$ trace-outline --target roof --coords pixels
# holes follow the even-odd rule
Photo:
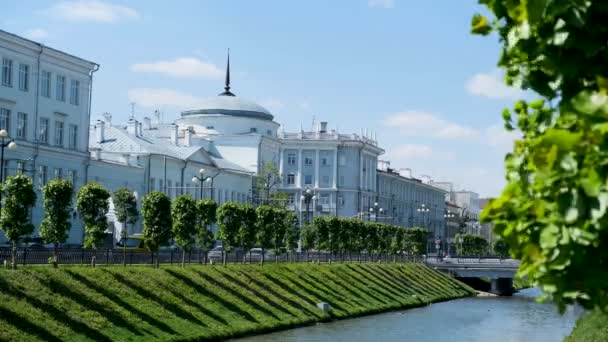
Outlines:
[[[185,111],[181,113],[182,116],[201,115],[223,115],[241,117],[253,118],[272,121],[274,118],[272,114],[265,108],[254,102],[234,96],[218,96],[205,99],[200,103],[199,108]]]
[[[416,184],[422,186],[429,188],[432,190],[435,190],[442,193],[446,193],[448,192],[440,188],[432,186],[431,184],[427,184],[418,179],[405,177],[396,172],[392,171],[388,171],[380,169],[377,169],[377,174],[379,175],[383,175],[395,177],[401,180],[408,181]]]
[[[210,158],[215,162],[218,167],[219,168],[224,169],[231,170],[244,173],[252,174],[254,173],[250,171],[235,163],[222,158],[212,157]]]

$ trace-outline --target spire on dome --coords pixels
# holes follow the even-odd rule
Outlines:
[[[231,92],[230,91],[230,49],[228,49],[227,64],[226,74],[225,81],[225,88],[224,86],[225,91],[218,95],[221,96],[234,96],[236,95]]]

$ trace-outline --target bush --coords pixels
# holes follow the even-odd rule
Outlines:
[[[455,237],[457,249],[457,254],[467,256],[479,256],[486,255],[488,251],[488,241],[481,236],[472,234],[457,234]]]

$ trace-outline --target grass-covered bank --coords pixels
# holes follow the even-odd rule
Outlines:
[[[574,329],[570,335],[564,339],[564,342],[603,342],[608,341],[608,313],[603,313],[599,311],[592,311],[579,318]]]
[[[473,295],[472,289],[421,264],[342,264],[324,265],[302,264],[262,265],[167,267],[159,269],[144,267],[99,267],[95,269],[84,267],[65,267],[58,269],[43,267],[22,268],[16,271],[0,270],[0,340],[44,340],[49,341],[72,340],[195,340],[218,339],[281,329],[334,319],[345,318],[423,305],[427,303]],[[315,304],[322,301],[330,303],[331,309],[328,314],[321,312]]]

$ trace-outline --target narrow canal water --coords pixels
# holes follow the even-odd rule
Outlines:
[[[468,298],[430,305],[426,307],[404,311],[394,312],[322,324],[275,333],[240,339],[239,342],[283,341],[304,342],[330,341],[335,342],[345,341],[352,342],[383,341],[394,342],[401,341],[466,342],[558,342],[571,332],[577,318],[584,312],[580,308],[570,308],[564,315],[560,315],[552,304],[540,304],[534,301],[540,294],[539,289],[526,289],[510,297],[484,297]]]

